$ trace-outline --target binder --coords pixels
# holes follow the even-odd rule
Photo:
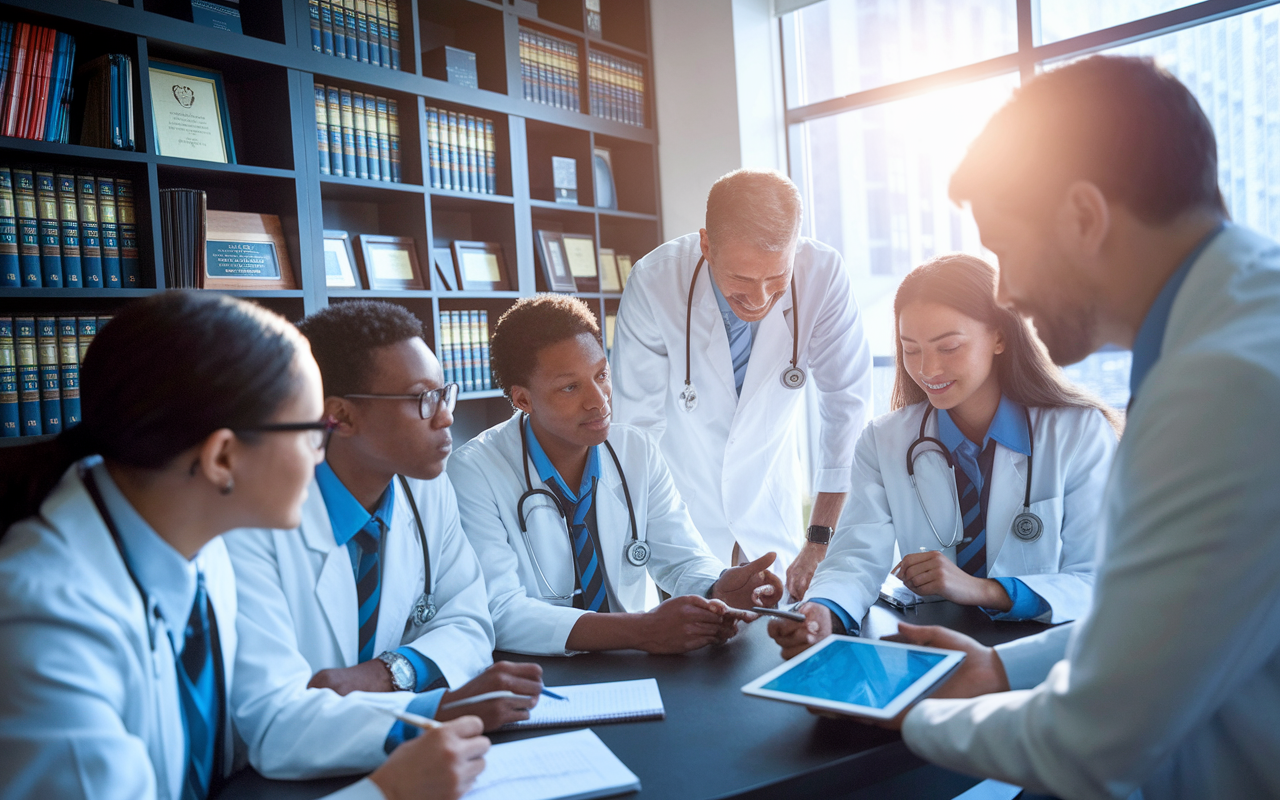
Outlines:
[[[44,434],[56,434],[62,430],[62,418],[58,347],[56,318],[41,316],[36,318],[36,341],[39,369],[40,405],[42,430]]]
[[[34,173],[30,170],[22,169],[12,169],[18,237],[18,257],[22,287],[38,287],[42,286],[40,241],[36,205],[35,182]]]
[[[367,180],[369,176],[369,170],[367,136],[365,117],[365,96],[359,92],[351,92],[352,121],[355,149],[356,177]]]
[[[12,175],[8,167],[0,167],[0,287],[17,287],[23,285],[20,276],[18,253],[18,235],[16,211],[13,189]],[[13,328],[11,319],[8,327]],[[4,85],[0,77],[0,86]]]
[[[103,278],[105,288],[122,288],[122,281],[117,210],[115,202],[115,188],[113,179],[98,177],[96,181],[96,186]]]
[[[75,176],[68,174],[56,174],[55,179],[64,284],[67,288],[84,288],[82,254],[79,237],[78,213]]]
[[[41,435],[43,428],[41,421],[39,364],[37,354],[35,318],[30,316],[14,317],[14,336],[15,358],[17,367],[19,422],[22,435]]]
[[[329,155],[329,132],[326,90],[322,84],[316,83],[314,87],[314,96],[317,132],[317,142],[319,158],[319,167],[321,174],[331,174]]]
[[[58,336],[57,336],[62,423],[64,428],[68,428],[80,422],[81,416],[79,382],[79,358],[77,336],[77,321],[75,317],[60,317],[56,319]]]
[[[93,177],[83,176],[76,176],[78,211],[79,236],[83,285],[87,288],[103,288],[104,284],[102,265],[100,235],[97,208],[96,185]]]
[[[46,288],[63,288],[63,278],[60,242],[61,236],[56,191],[52,172],[36,172],[36,203],[38,217],[42,286]]]
[[[0,317],[0,438],[16,437],[21,435],[18,401],[18,382],[13,333],[13,319],[9,317]]]

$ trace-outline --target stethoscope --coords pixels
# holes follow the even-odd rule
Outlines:
[[[522,536],[532,563],[542,582],[552,594],[542,596],[549,599],[566,600],[582,593],[581,576],[576,557],[572,559],[575,577],[575,589],[568,594],[557,594],[541,568],[528,531],[527,520],[524,505],[527,500],[540,495],[549,498],[563,520],[572,552],[572,534],[564,507],[557,496],[550,490],[532,485],[528,463],[527,414],[522,414],[520,422],[521,450],[526,490],[517,501],[517,517]],[[619,459],[607,439],[604,444],[614,463],[620,478],[629,515],[631,540],[624,552],[628,562],[637,567],[644,567],[650,559],[651,549],[646,540],[639,537],[634,510],[627,481]],[[596,489],[594,483],[591,490],[593,495]]]
[[[927,405],[921,423],[918,437],[908,448],[906,458],[908,476],[918,501],[935,538],[943,549],[954,547],[958,543],[968,542],[963,538],[958,492],[955,481],[955,464],[945,445],[936,438],[925,436],[925,428],[930,415],[934,410],[932,405]],[[914,467],[915,459],[913,455],[916,448],[925,443],[937,446],[935,451],[925,451],[939,453],[946,461],[951,477],[949,485],[957,511],[955,525],[949,542],[943,541],[929,513],[917,484]],[[1011,528],[1013,535],[1021,541],[1033,542],[1039,539],[1043,532],[1043,523],[1040,517],[1030,510],[1030,504],[1034,450],[1034,436],[1029,411],[1024,407],[1028,431],[1029,453],[1027,461],[1027,476],[1024,494],[1023,511],[1014,518]]]
[[[698,394],[691,382],[691,322],[694,292],[697,279],[706,260],[704,256],[699,258],[690,282],[687,300],[685,341],[686,363],[684,386],[679,398],[686,412],[692,412],[698,405]],[[795,287],[795,277],[793,272],[790,283],[792,297],[793,349],[790,366],[781,373],[780,378],[782,385],[789,389],[800,389],[806,383],[806,372],[798,366],[798,342],[799,328],[798,297]]]
[[[113,517],[108,510],[91,469],[81,469],[80,477],[110,534],[129,577],[140,597],[146,614],[149,643],[153,656],[156,650],[155,625],[163,621],[169,631],[172,651],[176,654],[178,649],[172,638],[172,629],[164,619],[158,604],[154,604],[135,573],[126,554],[122,539]],[[210,797],[215,794],[225,757],[222,731],[227,709],[225,670],[216,615],[209,595],[206,590],[206,612],[210,627],[210,636],[217,701],[218,734],[215,738],[214,747],[215,772],[210,781]]]
[[[430,621],[436,616],[438,609],[434,599],[430,557],[425,531],[417,505],[406,479],[403,475],[397,475],[414,517],[423,555],[424,573],[424,591],[415,602],[410,621],[419,626],[424,625]]]

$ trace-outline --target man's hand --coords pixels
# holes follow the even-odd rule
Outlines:
[[[466,716],[445,724],[439,728],[421,731],[419,735],[403,743],[395,749],[385,763],[369,776],[388,800],[416,800],[423,797],[456,800],[469,790],[485,765],[483,757],[491,745],[489,740],[481,735],[483,724],[477,716]]]
[[[483,720],[485,731],[493,731],[508,723],[529,718],[529,711],[537,704],[543,687],[541,666],[535,663],[518,663],[502,661],[494,664],[468,683],[453,691],[446,691],[440,702],[440,707],[459,700],[495,691],[509,691],[521,696],[517,698],[499,698],[459,707],[455,709],[437,711],[436,718],[441,721],[473,715]]]
[[[644,625],[645,631],[638,648],[656,654],[669,654],[689,652],[711,644],[722,644],[736,635],[738,620],[748,621],[755,616],[731,610],[720,600],[691,595],[670,598],[645,615]]]
[[[768,633],[781,648],[784,659],[790,659],[832,634],[832,611],[819,603],[807,603],[798,609],[805,615],[806,621],[802,623],[778,618],[770,619],[768,626]]]
[[[786,585],[788,593],[794,601],[802,600],[807,592],[816,568],[826,555],[828,545],[806,542],[796,558],[788,567],[786,573]]]
[[[781,596],[782,581],[768,569],[776,559],[776,553],[770,552],[754,561],[726,570],[712,587],[712,597],[720,600],[730,607],[741,609],[749,609],[757,606],[775,608]]]
[[[308,688],[328,688],[343,696],[355,691],[378,692],[389,692],[394,691],[390,672],[385,663],[375,658],[352,667],[327,669],[317,672],[308,684]]]
[[[923,596],[936,595],[961,605],[978,606],[999,611],[1008,611],[1012,606],[1011,600],[1001,585],[994,580],[978,578],[965,572],[941,551],[928,551],[906,555],[892,571],[905,585],[917,594]]]

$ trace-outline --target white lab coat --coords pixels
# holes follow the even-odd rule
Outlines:
[[[147,620],[154,617],[153,609],[146,609],[106,526],[80,478],[79,469],[98,461],[94,457],[71,467],[41,506],[41,514],[12,525],[0,546],[0,746],[0,796],[7,798],[180,798],[186,771],[186,737],[180,708],[172,637],[182,640],[186,622],[157,619],[149,636]],[[226,681],[232,683],[237,646],[234,576],[222,541],[214,539],[196,556],[217,620]],[[223,724],[225,763],[218,767],[227,775],[234,752],[230,718]]]
[[[236,572],[241,613],[238,626],[241,641],[233,697],[234,716],[251,764],[266,777],[290,779],[367,772],[385,761],[384,740],[394,720],[370,707],[370,703],[402,711],[416,695],[411,692],[355,693],[342,697],[327,689],[306,689],[311,676],[323,669],[358,665],[357,589],[347,546],[336,545],[325,502],[314,479],[304,505],[300,530],[238,530],[224,536]],[[374,650],[376,654],[409,644],[438,665],[451,687],[457,688],[491,665],[494,638],[480,566],[459,525],[455,496],[446,475],[431,481],[410,480],[427,537],[438,615],[424,626],[405,628],[424,585],[423,555],[412,511],[397,479],[392,525],[385,538],[379,615]]]
[[[923,757],[964,772],[990,776],[1066,798],[1124,798],[1140,788],[1145,799],[1280,797],[1280,534],[1279,451],[1275,435],[1280,396],[1280,245],[1243,228],[1230,226],[1213,240],[1191,269],[1171,309],[1160,358],[1139,389],[1103,501],[1100,555],[1093,611],[1076,624],[1065,656],[1036,688],[964,700],[925,700],[906,717],[903,734],[908,747]],[[1020,663],[1035,655],[1062,657],[1064,634],[1054,631],[1016,649]]]
[[[728,563],[735,540],[749,560],[776,550],[775,571],[781,576],[804,542],[801,514],[801,471],[794,438],[803,433],[799,420],[806,392],[783,387],[780,377],[792,358],[794,299],[789,289],[758,325],[740,399],[736,394],[728,339],[705,265],[694,289],[690,344],[691,377],[699,405],[688,413],[678,398],[684,387],[686,310],[691,278],[700,255],[698,234],[690,234],[663,244],[636,263],[620,303],[612,356],[615,420],[637,426],[657,440],[697,528],[715,555]],[[795,285],[799,300],[799,364],[817,390],[821,429],[813,487],[814,492],[848,492],[854,442],[868,418],[871,402],[871,358],[848,273],[836,250],[802,237],[795,253]]]
[[[1083,408],[1031,408],[1034,454],[1031,510],[1043,520],[1043,534],[1034,542],[1022,541],[1011,533],[1012,520],[1024,509],[1028,457],[997,444],[993,462],[986,532],[988,577],[1018,577],[1051,606],[1053,624],[1074,620],[1087,612],[1091,601],[1101,498],[1118,439],[1100,411]],[[818,566],[806,597],[836,600],[855,620],[860,620],[877,597],[881,584],[902,554],[941,549],[954,562],[956,547],[941,548],[907,476],[906,452],[918,436],[925,402],[878,417],[864,431],[856,447],[852,493],[823,562]],[[918,448],[915,471],[920,491],[943,543],[951,541],[958,514],[954,480],[943,459],[925,445]],[[937,414],[930,414],[925,435],[938,438]]]
[[[489,592],[489,605],[501,650],[533,654],[566,654],[566,642],[575,623],[586,611],[573,608],[571,599],[543,599],[542,594],[570,594],[575,584],[572,549],[563,519],[544,495],[525,502],[529,537],[546,581],[538,574],[518,525],[517,504],[525,490],[519,414],[464,444],[449,460],[448,471],[456,488],[464,528],[482,563]],[[611,457],[602,446],[600,454],[601,476],[595,502],[601,554],[611,611],[644,612],[648,575],[673,595],[704,594],[726,566],[705,548],[655,444],[635,427],[613,423],[609,437],[625,473],[639,534],[653,549],[647,568],[633,565],[625,558],[625,548],[632,537],[622,482]],[[530,458],[530,478],[535,488],[544,487]]]

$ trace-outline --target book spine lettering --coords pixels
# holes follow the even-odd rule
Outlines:
[[[343,149],[341,123],[341,109],[340,90],[335,87],[327,87],[327,121],[329,132],[329,144],[330,174],[338,176],[344,176],[343,161]]]
[[[369,40],[369,28],[368,5],[367,0],[355,0],[357,60],[366,64],[370,63]]]
[[[434,108],[426,108],[427,123],[426,121],[428,146],[429,180],[431,188],[442,188],[440,169],[440,151],[438,111]],[[16,276],[16,242],[14,248],[15,278]]]
[[[481,350],[479,316],[479,310],[471,310],[468,315],[469,349],[469,360],[471,368],[471,382],[474,391],[479,391],[483,389],[483,366],[480,356]]]
[[[319,167],[321,174],[331,174],[329,158],[329,134],[327,118],[327,102],[325,88],[322,84],[314,84],[317,136],[317,142],[319,158]]]
[[[78,364],[83,364],[85,356],[94,337],[97,331],[97,318],[92,316],[83,317],[77,317],[77,328]]]
[[[366,133],[366,146],[368,158],[368,165],[369,179],[377,181],[389,181],[390,176],[382,173],[381,164],[381,150],[378,126],[378,99],[373,95],[366,95],[364,112]]]
[[[345,11],[341,0],[332,0],[331,5],[331,10],[333,33],[334,54],[341,58],[347,58],[347,44]]]
[[[486,188],[488,194],[496,194],[496,156],[495,133],[493,121],[485,119],[484,123],[486,162]]]
[[[40,287],[42,283],[39,226],[37,216],[34,173],[29,170],[14,169],[12,173],[13,177],[17,222],[19,265],[22,287]]]
[[[475,391],[475,377],[473,351],[473,336],[470,321],[470,312],[465,310],[459,312],[459,325],[461,336],[461,361],[463,369],[463,390],[469,392]]]
[[[385,68],[392,68],[393,64],[391,52],[391,47],[389,9],[389,0],[375,0],[378,8],[379,43],[381,63]]]
[[[450,337],[455,376],[455,381],[459,383],[462,389],[465,390],[465,364],[463,360],[463,345],[461,325],[461,312],[454,310],[448,312],[451,329]]]
[[[18,381],[18,399],[21,435],[41,435],[43,428],[41,421],[39,361],[37,355],[35,318],[31,317],[15,317],[14,322],[14,342]]]
[[[449,166],[452,184],[452,188],[457,191],[466,191],[460,164],[461,157],[458,115],[454,112],[448,112],[448,125],[447,125],[449,144]]]
[[[443,382],[448,384],[456,381],[452,351],[451,328],[449,324],[447,311],[442,311],[440,317],[439,333],[437,353],[442,364]]]
[[[320,12],[318,0],[309,0],[309,15],[312,49],[317,52],[322,52],[322,33],[320,19]]]
[[[490,336],[487,310],[479,310],[480,349],[480,362],[482,366],[482,390],[492,390],[492,377],[490,361]]]
[[[376,125],[379,142],[379,167],[382,180],[389,182],[393,181],[391,162],[392,156],[390,144],[390,124],[387,98],[379,96],[376,100]]]
[[[340,89],[343,169],[344,173],[347,177],[357,177],[354,122],[352,93],[346,89]]]
[[[69,288],[84,288],[82,254],[79,238],[78,214],[75,176],[59,173],[56,177],[58,214],[59,218],[64,285]]]
[[[358,25],[355,13],[355,0],[343,0],[345,20],[345,41],[348,60],[358,61],[358,45],[357,41]]]
[[[392,182],[401,182],[400,139],[397,101],[388,99],[388,108],[389,145],[390,155],[390,172]]]
[[[36,321],[37,327],[36,340],[39,368],[40,401],[42,432],[46,434],[60,433],[62,426],[62,418],[56,318],[51,317],[37,317]]]
[[[81,257],[82,277],[85,288],[103,289],[103,279],[99,225],[97,213],[96,186],[93,177],[76,176],[77,189],[79,234]]]
[[[36,194],[41,258],[42,286],[46,288],[63,288],[63,280],[57,200],[53,174],[49,172],[36,172]]]
[[[388,22],[390,53],[391,60],[390,65],[392,69],[397,70],[401,69],[400,52],[400,40],[398,0],[388,0]]]
[[[322,52],[326,55],[335,55],[332,4],[327,0],[319,0],[319,13],[321,32]]]
[[[122,288],[142,288],[138,249],[136,214],[132,182],[128,179],[117,179],[116,185],[119,249]]]
[[[12,179],[12,175],[8,167],[0,167],[0,287],[17,287],[22,285],[20,274],[18,254],[18,231]],[[11,339],[12,320],[9,321]],[[0,79],[0,87],[4,83]]]
[[[13,319],[9,317],[0,317],[0,438],[16,437],[21,435],[18,401],[18,382],[13,333]]]
[[[120,258],[118,219],[115,201],[115,191],[114,178],[96,178],[97,192],[100,247],[101,251],[104,288],[118,289],[123,287]]]
[[[376,0],[366,0],[366,7],[368,38],[369,63],[376,66],[383,66],[379,44],[378,24],[378,9]]]
[[[352,114],[355,151],[356,177],[367,180],[369,176],[367,134],[365,118],[365,96],[359,92],[352,92]]]
[[[64,428],[68,428],[78,423],[80,419],[79,366],[77,334],[77,322],[75,317],[57,317],[59,370],[60,374],[62,423]]]

